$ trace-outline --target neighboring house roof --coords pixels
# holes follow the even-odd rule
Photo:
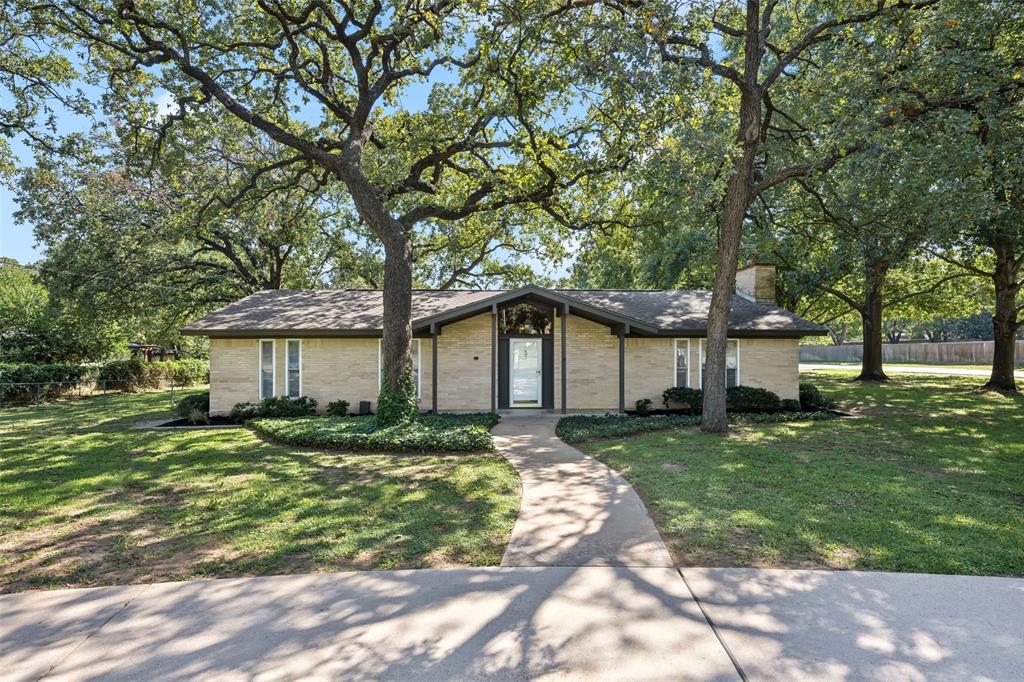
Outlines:
[[[413,329],[419,333],[427,332],[431,323],[444,324],[489,310],[491,306],[523,298],[571,308],[579,315],[629,328],[629,332],[651,335],[705,336],[711,292],[705,291],[669,290],[594,290],[550,289],[529,286],[513,290],[414,290],[412,298]],[[244,298],[181,328],[183,334],[218,336],[245,336],[287,334],[341,336],[380,335],[383,325],[383,296],[380,290],[346,289],[342,290],[264,290]],[[777,306],[757,303],[734,294],[729,326],[730,335],[787,337],[825,334],[828,330]]]

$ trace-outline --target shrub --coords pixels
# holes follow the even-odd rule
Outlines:
[[[635,403],[637,415],[645,417],[649,415],[652,402],[649,398],[638,399]]]
[[[799,400],[793,399],[783,399],[781,402],[781,410],[784,412],[801,412],[801,404]]]
[[[210,421],[208,411],[204,411],[194,407],[187,416],[188,421],[193,425],[204,424],[209,424]]]
[[[290,419],[257,418],[247,423],[254,430],[274,440],[291,445],[370,451],[416,451],[420,452],[475,451],[494,449],[488,428],[498,421],[497,415],[485,413],[465,415],[419,415],[398,424],[382,424],[377,416],[361,418],[347,418],[331,416]]]
[[[210,402],[210,394],[207,392],[187,396],[178,401],[176,408],[176,413],[183,418],[189,417],[193,411],[199,411],[208,415]]]
[[[693,410],[698,411],[702,410],[703,404],[703,394],[702,390],[681,386],[666,389],[663,393],[663,401],[666,408],[670,408],[673,404],[679,406]]]
[[[205,360],[190,358],[156,363],[150,363],[158,366],[164,378],[171,379],[178,385],[204,384],[209,382],[209,362]]]
[[[606,415],[604,416],[574,416],[561,418],[556,427],[556,435],[567,443],[581,443],[589,440],[620,437],[640,433],[679,428],[699,426],[701,419],[701,415],[665,415],[646,418],[621,415]],[[731,413],[728,420],[733,423],[779,423],[796,421],[830,419],[836,416],[828,412],[800,412],[794,413],[776,412],[774,413]]]
[[[781,401],[778,395],[766,389],[746,386],[735,386],[727,389],[726,394],[727,407],[731,410],[737,412],[776,411],[781,407]]]
[[[834,401],[827,399],[816,385],[809,383],[800,383],[799,388],[799,400],[801,407],[804,411],[812,411],[832,409],[835,405]]]
[[[349,401],[344,400],[332,401],[327,405],[325,413],[328,415],[342,417],[348,415],[348,409],[350,404]]]
[[[52,400],[64,395],[74,392],[79,383],[92,380],[96,374],[95,367],[71,364],[0,363],[0,403],[27,403]],[[16,386],[11,384],[42,384],[38,386]]]
[[[316,411],[317,401],[312,398],[305,396],[293,399],[285,396],[273,396],[265,398],[258,404],[246,403],[236,404],[229,413],[229,417],[235,421],[242,422],[255,418],[293,418],[314,415]]]
[[[243,403],[238,403],[233,406],[228,415],[231,420],[241,423],[245,422],[258,416],[259,405],[247,402]]]
[[[160,369],[151,366],[156,363],[148,363],[137,357],[126,360],[118,360],[105,363],[99,369],[98,381],[102,383],[106,388],[117,389],[127,392],[135,392],[148,388],[159,387]]]

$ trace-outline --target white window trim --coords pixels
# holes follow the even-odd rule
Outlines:
[[[699,378],[698,386],[703,391],[703,369],[705,362],[705,354],[704,345],[707,340],[702,338],[699,342],[699,351],[698,364]],[[727,338],[727,343],[735,340],[736,346],[736,386],[742,385],[741,376],[741,346],[740,339]],[[726,378],[728,368],[726,366]]]
[[[416,374],[416,394],[417,400],[422,399],[422,377],[423,373],[422,354],[422,339],[416,338],[412,339],[416,348],[416,360],[419,370]],[[382,339],[378,339],[378,393],[382,384]]]
[[[284,392],[285,396],[290,398],[289,391],[289,362],[288,355],[289,349],[288,347],[291,342],[297,342],[299,345],[299,351],[298,355],[299,359],[298,365],[299,377],[299,384],[298,397],[303,396],[302,384],[303,382],[303,348],[302,339],[297,339],[294,338],[285,340],[285,390]]]
[[[678,387],[678,363],[679,345],[681,341],[686,341],[686,380],[685,387],[689,387],[689,381],[691,369],[691,350],[689,338],[681,339],[675,337],[673,349],[673,386]]]
[[[257,346],[257,366],[258,388],[259,399],[262,400],[268,397],[273,397],[276,387],[276,339],[259,339]],[[263,344],[268,342],[271,344],[272,350],[271,358],[272,380],[272,387],[271,396],[265,396],[263,392],[263,357],[262,352]]]

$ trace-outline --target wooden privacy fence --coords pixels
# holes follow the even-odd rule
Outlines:
[[[972,341],[887,343],[882,344],[883,363],[975,364],[990,365],[992,360],[994,341]],[[809,363],[816,362],[861,362],[863,349],[861,344],[847,344],[840,346],[806,345],[800,347],[800,361]],[[1016,345],[1016,365],[1024,368],[1024,340],[1017,340]]]

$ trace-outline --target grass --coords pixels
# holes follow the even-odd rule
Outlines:
[[[970,391],[979,384],[978,378],[906,374],[885,385],[863,385],[849,381],[853,373],[818,372],[805,374],[844,408],[861,412],[866,418],[734,426],[728,438],[706,435],[692,428],[654,433],[631,438],[584,443],[578,447],[625,474],[646,501],[679,565],[848,568],[933,573],[1024,576],[1024,398]]]
[[[166,392],[89,399],[0,412],[0,591],[247,575],[356,569],[498,564],[519,508],[519,482],[513,468],[496,454],[418,455],[345,454],[269,444],[247,429],[153,431],[129,429],[135,421],[172,415]]]
[[[264,418],[250,420],[247,425],[271,439],[286,444],[330,448],[408,452],[445,452],[494,450],[494,444],[489,430],[499,419],[496,414],[481,413],[458,415],[420,415],[408,422],[384,427],[377,424],[376,417],[333,417],[329,416],[294,418]]]

